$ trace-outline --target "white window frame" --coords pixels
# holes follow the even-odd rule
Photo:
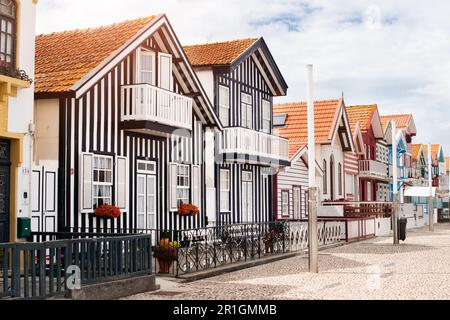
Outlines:
[[[222,123],[223,126],[226,127],[230,126],[230,90],[227,86],[219,85],[219,118]]]
[[[156,74],[156,56],[155,52],[147,49],[142,48],[138,48],[136,52],[136,83],[145,83],[142,78],[142,73],[144,72],[151,73],[151,80],[153,82],[148,84],[155,86],[156,77],[155,72]],[[142,70],[141,65],[141,56],[144,55],[151,56],[152,70]]]
[[[290,194],[289,190],[282,190],[281,193],[281,211],[282,217],[289,217],[290,215],[289,209],[290,205],[289,201],[290,195]]]
[[[262,132],[270,134],[271,132],[271,102],[267,100],[263,99],[262,102]]]
[[[137,167],[136,165],[137,170],[136,170],[138,174],[143,174],[156,175],[156,161],[137,160]],[[141,164],[145,165],[146,168],[144,169],[139,169],[139,164],[143,165]],[[153,170],[149,169],[149,166],[153,166]]]
[[[176,192],[177,205],[180,206],[182,202],[183,203],[189,204],[190,200],[190,192],[191,188],[190,184],[191,180],[191,167],[192,166],[188,165],[179,164],[177,167],[177,194]],[[187,175],[181,175],[180,173],[180,169],[182,168],[187,169]],[[180,179],[183,178],[187,181],[187,185],[181,185],[180,183]],[[180,197],[180,192],[186,193],[188,198],[184,197]],[[186,200],[185,202],[181,201]]]
[[[221,169],[220,172],[220,212],[223,213],[227,213],[231,212],[231,173],[229,169]],[[224,174],[226,174],[226,178],[227,182],[225,186],[224,181]]]
[[[113,203],[113,195],[112,193],[114,185],[114,157],[105,155],[93,154],[92,161],[92,191],[93,189],[92,199],[93,207],[95,207],[98,202],[98,199],[107,199],[109,198],[109,202],[104,200],[103,204],[107,204],[112,205]],[[105,174],[110,172],[111,182],[105,182],[95,181],[95,172],[98,171],[98,178],[101,171],[105,171]],[[104,196],[98,197],[96,190],[95,191],[96,187],[103,188],[109,188],[109,197]],[[101,159],[104,159],[106,164],[109,159],[111,164],[111,168],[100,168],[98,164]],[[97,167],[94,165],[97,159]]]
[[[241,126],[245,128],[252,129],[253,129],[253,97],[249,94],[242,92],[241,95]]]

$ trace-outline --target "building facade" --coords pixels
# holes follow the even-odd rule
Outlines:
[[[360,201],[366,202],[385,201],[389,192],[388,161],[388,149],[385,143],[382,142],[384,135],[377,105],[359,105],[357,106],[350,106],[346,108],[350,123],[354,126],[359,122],[364,142],[364,154],[360,155],[359,160],[359,183]]]
[[[189,62],[166,15],[158,15],[92,29],[54,33],[37,37],[36,100],[37,126],[37,140],[36,165],[48,166],[55,163],[58,168],[56,220],[47,222],[48,216],[37,214],[33,217],[33,229],[43,231],[54,229],[61,231],[119,231],[156,229],[163,230],[176,230],[201,227],[207,224],[206,191],[206,160],[204,141],[210,132],[221,128],[212,106]],[[106,220],[94,216],[95,209],[104,204],[116,205],[122,213],[118,219]],[[185,217],[176,214],[182,203],[198,206],[200,215]]]
[[[263,38],[258,39],[246,39],[189,46],[184,47],[189,58],[210,99],[214,104],[214,109],[224,128],[222,132],[216,134],[215,141],[215,166],[209,174],[214,175],[215,184],[214,189],[216,202],[215,207],[217,215],[209,217],[211,223],[224,224],[273,221],[273,176],[276,171],[290,164],[288,154],[288,141],[273,134],[273,102],[275,97],[286,95],[288,87]]]
[[[329,203],[343,201],[347,196],[345,178],[345,156],[347,152],[354,153],[355,149],[343,99],[315,101],[315,124],[316,160],[318,164],[319,172],[316,183],[320,191],[320,201]],[[293,164],[294,168],[287,168],[285,172],[278,174],[277,181],[276,212],[278,219],[298,218],[298,211],[301,218],[306,218],[308,178],[307,163],[303,157],[308,156],[303,149],[308,140],[307,125],[307,104],[304,102],[280,104],[275,106],[275,114],[286,116],[285,124],[275,131],[289,140]],[[319,210],[319,214],[325,212]]]
[[[33,84],[32,80],[34,73],[35,19],[37,1],[29,0],[16,1],[12,0],[0,0],[0,7],[0,107],[0,242],[17,241],[16,227],[18,218],[30,216],[30,173],[32,165],[33,135],[34,128],[33,103]]]

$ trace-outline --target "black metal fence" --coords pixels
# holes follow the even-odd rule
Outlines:
[[[26,243],[0,244],[0,298],[11,298],[42,299],[65,293],[67,289],[74,288],[78,281],[83,285],[152,274],[152,242],[151,235],[116,235],[112,237],[96,234],[75,234],[39,233],[33,236],[36,242]],[[41,243],[36,240],[46,240]]]
[[[116,233],[133,234],[143,234],[152,235],[153,269],[155,273],[177,276],[219,267],[240,262],[258,259],[274,255],[305,250],[308,248],[307,223],[300,221],[279,221],[275,222],[252,223],[225,225],[185,230],[133,229],[101,229],[111,235]],[[338,221],[327,221],[319,221],[318,232],[320,245],[323,246],[339,242],[345,239],[345,223]],[[79,235],[88,235],[96,233],[75,233]],[[73,231],[82,231],[78,229]]]

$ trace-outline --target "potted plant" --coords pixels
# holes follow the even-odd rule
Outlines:
[[[169,243],[166,245],[158,245],[153,248],[154,258],[158,259],[160,274],[168,274],[173,263],[173,262],[177,260],[178,254],[178,250],[181,246],[180,242],[175,241]]]
[[[94,216],[100,218],[112,219],[116,219],[120,217],[121,216],[121,212],[119,208],[115,206],[111,205],[104,204],[95,208],[94,212]]]
[[[200,212],[198,207],[194,205],[190,204],[181,204],[179,209],[177,213],[180,216],[184,217],[195,216],[199,214]]]

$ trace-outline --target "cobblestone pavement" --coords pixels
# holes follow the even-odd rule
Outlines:
[[[192,299],[207,300],[225,300],[248,299],[252,300],[293,299],[419,299],[450,299],[450,225],[437,225],[434,233],[429,233],[427,228],[418,230],[408,231],[408,240],[397,247],[392,246],[392,238],[379,238],[322,251],[319,257],[320,275],[307,273],[308,260],[305,256],[300,256],[187,284],[177,284],[163,280],[161,292],[143,294],[127,298],[135,300],[164,299],[188,300]]]

